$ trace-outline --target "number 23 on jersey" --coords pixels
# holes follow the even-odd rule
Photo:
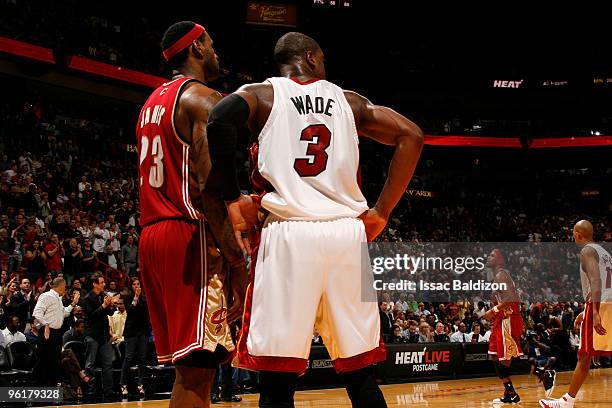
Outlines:
[[[163,160],[164,156],[161,138],[159,135],[153,137],[151,145],[151,152],[152,160],[148,174],[148,182],[152,188],[160,188],[164,182],[164,169]],[[149,146],[150,142],[148,137],[143,135],[141,139],[140,165],[141,167],[149,152]],[[140,186],[144,182],[143,177],[140,177]],[[142,172],[146,174],[146,170],[144,168]]]

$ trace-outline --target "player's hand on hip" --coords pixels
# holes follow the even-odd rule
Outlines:
[[[584,318],[584,312],[581,312],[576,318],[574,322],[574,329],[579,332],[581,324]]]
[[[227,203],[228,215],[233,227],[236,239],[241,249],[250,253],[249,232],[258,221],[257,216],[259,209],[259,204],[252,199],[251,196],[245,195],[241,195],[235,200]]]
[[[385,227],[387,223],[387,219],[380,214],[374,207],[362,213],[359,217],[364,223],[368,242],[372,242],[376,237],[378,237]]]
[[[606,329],[602,326],[600,317],[599,313],[598,313],[594,311],[593,316],[593,327],[594,329],[598,334],[603,336],[607,334],[607,333]]]

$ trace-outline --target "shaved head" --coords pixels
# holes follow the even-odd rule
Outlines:
[[[281,37],[277,42],[274,51],[274,58],[278,65],[291,64],[304,57],[308,51],[314,53],[321,48],[318,43],[312,38],[304,34],[297,32],[289,32]]]
[[[574,226],[573,231],[574,237],[576,242],[580,244],[594,241],[593,240],[593,234],[594,232],[592,223],[587,220],[579,220]]]

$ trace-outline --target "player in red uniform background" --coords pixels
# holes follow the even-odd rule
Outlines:
[[[209,174],[211,169],[206,133],[208,113],[221,98],[220,94],[204,84],[218,76],[219,66],[211,37],[201,25],[185,21],[171,25],[162,38],[163,55],[173,70],[173,79],[155,90],[142,108],[136,128],[139,157],[139,175],[142,233],[140,241],[140,268],[144,287],[147,292],[157,354],[160,363],[173,362],[176,368],[176,378],[169,407],[207,407],[210,403],[211,382],[219,363],[230,358],[234,348],[228,323],[240,317],[246,281],[246,269],[243,255],[235,240],[222,197],[214,185],[215,176]],[[228,301],[232,306],[227,310]]]
[[[532,371],[542,382],[547,396],[551,394],[554,388],[556,372],[552,370],[545,370],[531,365],[536,363],[522,359],[521,337],[523,332],[524,324],[520,311],[520,303],[515,284],[506,268],[505,258],[499,249],[494,249],[488,258],[487,267],[492,269],[495,283],[505,285],[506,289],[498,291],[494,296],[495,306],[484,315],[485,319],[493,321],[488,352],[494,363],[497,374],[504,386],[504,395],[493,400],[494,407],[498,404],[512,404],[520,402],[520,397],[514,388],[510,376],[510,369],[525,373]]]

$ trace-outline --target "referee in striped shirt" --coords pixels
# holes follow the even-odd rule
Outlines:
[[[37,320],[39,325],[38,330],[41,337],[42,345],[39,351],[39,373],[41,376],[41,381],[47,383],[47,385],[56,386],[59,378],[60,360],[62,345],[62,335],[61,330],[65,317],[68,317],[74,307],[78,303],[80,296],[79,292],[75,291],[70,305],[65,308],[62,302],[62,298],[66,291],[66,281],[62,278],[57,278],[53,279],[50,290],[40,295],[33,312],[33,317]]]

